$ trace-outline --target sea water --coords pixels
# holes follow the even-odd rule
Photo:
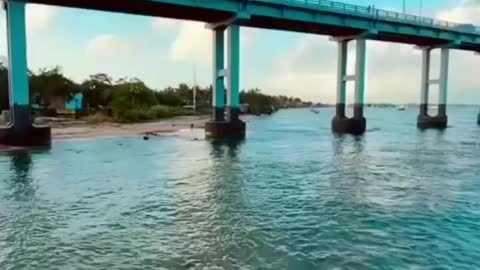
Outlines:
[[[285,110],[249,121],[247,139],[239,143],[206,141],[202,130],[185,131],[144,141],[142,137],[56,141],[49,150],[0,153],[0,269],[300,269],[480,269],[480,128],[476,122],[478,109],[474,107],[452,107],[448,111],[450,126],[446,131],[433,130],[419,131],[416,127],[417,109],[400,110],[367,108],[368,130],[364,136],[335,136],[329,128],[334,109],[322,109],[316,114],[307,109]]]

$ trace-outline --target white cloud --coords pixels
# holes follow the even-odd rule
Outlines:
[[[182,22],[178,35],[175,41],[172,43],[170,52],[172,60],[177,61],[181,61],[190,60],[204,62],[208,63],[211,61],[212,47],[212,42],[211,31],[205,28],[204,23],[192,22]]]
[[[315,101],[334,103],[336,99],[337,57],[337,47],[335,43],[328,41],[326,37],[321,37],[308,35],[293,49],[274,64],[272,70],[265,83],[265,88],[271,91],[275,90],[275,94],[297,95]],[[367,44],[367,81],[366,102],[390,102],[395,103],[418,102],[420,85],[421,63],[421,53],[412,46],[370,41]],[[472,57],[472,52],[465,52],[451,51],[449,95],[453,102],[478,102],[469,98],[476,95],[474,91],[480,87],[474,78],[476,77],[475,72],[480,66],[480,58]],[[439,72],[439,54],[437,50],[432,55],[431,75],[432,79],[437,79]],[[349,48],[349,63],[348,73],[353,75],[355,58],[354,41]],[[348,83],[348,102],[352,102],[354,83]],[[436,95],[436,88],[432,87],[432,97]],[[432,102],[437,102],[432,98]]]
[[[187,61],[191,60],[198,61],[205,63],[211,63],[212,53],[212,30],[205,28],[205,23],[193,22],[182,22],[180,28],[178,35],[173,43],[172,43],[170,52],[172,60],[177,61]],[[255,44],[259,30],[251,28],[242,27],[240,33],[241,46],[244,48],[250,47]]]
[[[307,35],[297,46],[288,52],[273,65],[272,72],[267,78],[265,87],[271,91],[275,90],[275,93],[288,94],[294,93],[309,99],[327,102],[335,102],[336,96],[336,85],[337,47],[335,43],[327,41],[326,37]],[[369,41],[367,48],[367,83],[366,102],[418,102],[419,96],[421,68],[421,53],[412,46],[390,43]],[[461,103],[480,103],[480,95],[475,92],[480,86],[475,79],[480,67],[480,57],[473,57],[473,52],[463,52],[452,50],[450,55],[449,94],[450,102]],[[441,19],[463,23],[474,23],[480,25],[480,0],[465,0],[455,8],[439,12],[437,17]],[[431,78],[436,79],[439,74],[439,54],[437,49],[432,55]],[[355,59],[354,41],[349,51],[349,74],[353,74],[353,67]],[[353,90],[353,83],[349,83],[348,90],[348,102],[352,102]],[[436,87],[431,88],[431,102],[437,102],[433,97],[437,96]]]
[[[134,51],[134,46],[129,40],[119,36],[111,34],[104,34],[98,36],[91,40],[88,44],[87,51],[95,56],[100,57],[118,57],[123,58],[128,57],[132,55]]]
[[[0,55],[0,63],[4,66],[8,67],[9,64],[8,59],[6,55]]]
[[[54,17],[57,12],[56,8],[51,6],[34,4],[29,4],[26,9],[26,13],[27,31],[30,33],[34,33],[46,29],[47,27],[52,21]]]
[[[442,11],[438,13],[437,18],[443,20],[460,23],[480,25],[480,0],[463,0],[458,6],[452,9]]]
[[[280,94],[300,96],[306,99],[326,101],[330,102],[334,101],[335,93],[336,69],[336,47],[334,43],[328,41],[328,38],[319,36],[307,35],[298,45],[273,64],[271,75],[267,77],[266,84],[266,89],[275,89],[275,94]]]
[[[54,19],[57,12],[57,8],[52,6],[43,5],[35,4],[28,4],[26,8],[26,23],[27,31],[28,35],[36,34],[36,33],[47,29]],[[6,35],[6,12],[2,11],[0,14],[0,35]]]
[[[169,19],[160,17],[152,19],[152,29],[156,32],[175,31],[181,26],[182,22],[178,20]]]
[[[242,28],[241,29],[241,45],[243,48],[247,48],[252,47],[256,44],[259,34],[262,30],[255,28],[250,28],[244,27]]]

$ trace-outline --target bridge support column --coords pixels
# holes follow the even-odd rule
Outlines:
[[[443,129],[447,127],[448,119],[446,112],[448,82],[449,48],[441,48],[441,58],[440,79],[436,80],[429,80],[430,72],[431,48],[422,48],[422,65],[421,94],[420,111],[417,122],[417,126],[421,129],[431,129],[429,128]],[[438,112],[437,116],[431,116],[428,114],[429,98],[430,85],[437,84],[439,85],[439,93]]]
[[[348,40],[342,40],[338,42],[338,56],[337,91],[336,115],[332,120],[332,128],[333,132],[338,133],[360,135],[366,131],[366,120],[363,114],[364,106],[365,79],[366,67],[366,39],[360,38],[356,40],[357,45],[356,52],[356,61],[355,76],[346,76],[347,66]],[[354,113],[353,118],[347,118],[345,114],[346,100],[346,83],[350,80],[355,80],[355,90]]]
[[[228,67],[226,71],[224,69],[224,28],[218,28],[213,30],[213,78],[214,82],[212,96],[213,112],[214,110],[213,120],[207,123],[205,128],[207,137],[211,138],[226,139],[244,139],[246,132],[246,124],[239,119],[240,111],[240,95],[239,86],[240,64],[240,27],[237,25],[230,25],[228,28],[227,40],[228,46],[227,54],[228,60]],[[228,81],[226,101],[227,105],[225,108],[225,96],[224,77],[226,76]]]
[[[7,30],[9,65],[9,84],[10,100],[11,120],[8,126],[0,129],[0,144],[4,144],[16,146],[48,146],[51,142],[51,132],[49,127],[38,127],[33,125],[33,118],[31,112],[27,63],[26,29],[25,6],[25,2],[7,1],[6,4]]]

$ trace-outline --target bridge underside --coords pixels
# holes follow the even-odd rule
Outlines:
[[[182,5],[171,3],[164,3],[153,1],[146,1],[130,0],[116,1],[114,5],[109,1],[87,0],[35,0],[27,2],[51,5],[114,12],[186,20],[197,21],[211,23],[226,21],[234,17],[241,8],[238,3],[233,6],[239,6],[236,8],[224,9],[204,8],[197,6]],[[354,28],[351,24],[346,23],[341,26],[334,24],[322,24],[299,20],[293,20],[287,17],[275,16],[267,16],[261,15],[251,12],[248,19],[238,19],[234,22],[238,25],[250,27],[315,34],[333,36],[352,36],[365,33],[366,29]],[[368,39],[373,40],[383,41],[424,46],[434,46],[439,44],[452,42],[451,40],[445,39],[424,37],[420,35],[400,35],[394,32],[379,32],[369,36]],[[464,50],[480,50],[478,44],[472,43],[463,43],[456,48]],[[405,27],[405,25],[399,24],[394,27]],[[321,11],[317,16],[322,16]],[[323,14],[326,16],[332,16],[325,13]]]
[[[113,5],[111,1],[85,0],[37,0],[28,2],[34,3],[67,7],[116,12],[131,14],[178,19],[207,22],[213,22],[222,21],[232,17],[235,13],[232,12],[222,11],[212,9],[184,6],[173,4],[168,4],[151,1],[125,0],[115,2]]]
[[[331,25],[314,24],[298,21],[268,17],[256,16],[252,16],[248,22],[244,22],[244,26],[267,29],[297,32],[302,33],[314,34],[332,36],[338,36],[342,37],[349,36],[354,36],[361,35],[367,31],[364,29],[356,29],[349,27],[342,27]],[[368,39],[373,40],[398,43],[407,44],[414,44],[420,46],[433,46],[444,43],[448,43],[448,40],[413,36],[401,36],[384,32],[379,32],[374,34],[369,34]]]

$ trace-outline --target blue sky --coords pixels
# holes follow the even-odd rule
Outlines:
[[[79,81],[94,73],[103,72],[110,74],[115,78],[128,77],[137,77],[145,81],[150,87],[159,89],[182,82],[192,83],[195,66],[199,85],[209,85],[211,80],[211,34],[201,23],[176,21],[158,18],[35,5],[29,5],[27,12],[29,66],[34,70],[44,67],[61,65],[66,76]],[[291,95],[314,101],[335,102],[336,46],[326,37],[276,31],[242,28],[241,88],[260,87],[265,93]],[[410,46],[373,42],[368,42],[369,56],[367,102],[418,102],[420,75],[420,55]],[[471,53],[453,52],[452,61],[449,101],[457,103],[480,103],[480,84],[474,81],[474,70],[480,69],[480,57],[474,58]],[[480,24],[480,0],[423,0],[423,12],[425,16]],[[342,2],[400,11],[402,7],[402,0],[346,0]],[[419,14],[419,0],[406,0],[408,13]],[[5,38],[0,43],[0,55],[6,55]],[[5,33],[4,13],[0,32]],[[432,99],[437,94],[432,90]],[[433,71],[438,64],[434,61]],[[349,91],[350,98],[353,91]]]

